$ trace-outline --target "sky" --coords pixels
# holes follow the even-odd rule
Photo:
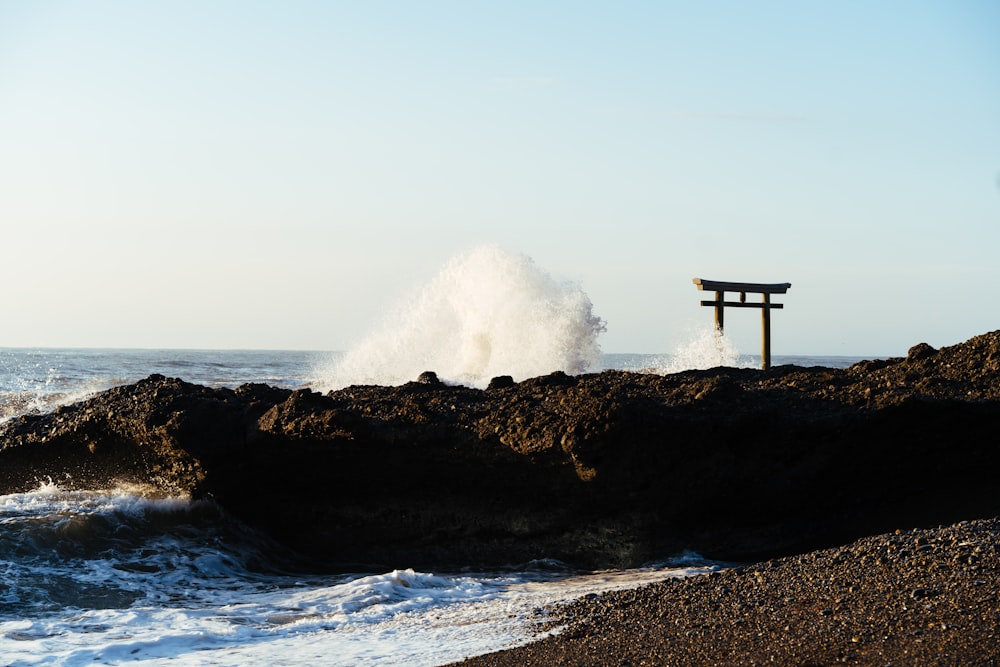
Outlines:
[[[992,0],[788,2],[543,2],[233,1],[187,2],[0,0],[0,347],[87,347],[349,349],[379,322],[393,303],[434,276],[452,257],[488,243],[531,258],[553,277],[579,283],[608,327],[600,342],[605,352],[669,352],[713,319],[691,279],[792,283],[772,318],[772,353],[897,356],[918,342],[947,346],[1000,327],[1000,4]],[[726,328],[741,351],[757,352],[761,328],[757,310],[727,311]]]

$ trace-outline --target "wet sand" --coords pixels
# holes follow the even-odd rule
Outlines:
[[[466,660],[463,667],[526,667],[534,665],[821,665],[846,664],[900,667],[904,665],[1000,665],[1000,517],[925,530],[906,530],[859,540],[847,546],[768,561],[684,580],[672,580],[638,589],[593,596],[551,611],[564,628],[556,634],[519,648]]]

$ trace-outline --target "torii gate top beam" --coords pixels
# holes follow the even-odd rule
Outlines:
[[[754,283],[730,282],[706,280],[698,278],[694,278],[693,283],[701,290],[728,292],[779,294],[784,294],[791,287],[791,283],[778,283],[774,284]]]

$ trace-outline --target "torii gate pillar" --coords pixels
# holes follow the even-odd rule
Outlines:
[[[714,281],[694,278],[693,283],[701,290],[715,291],[715,300],[701,300],[701,306],[714,306],[715,329],[721,334],[724,327],[724,307],[760,308],[762,315],[762,346],[761,351],[762,369],[767,370],[770,366],[771,359],[770,348],[770,310],[774,308],[783,309],[783,304],[771,303],[770,298],[771,294],[784,294],[791,287],[790,283],[769,284]],[[747,292],[762,294],[762,303],[746,303]],[[740,301],[725,301],[725,292],[739,292]]]

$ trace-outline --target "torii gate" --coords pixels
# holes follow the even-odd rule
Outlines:
[[[782,309],[784,304],[770,303],[770,294],[784,294],[791,287],[790,283],[765,284],[759,283],[746,283],[703,280],[695,277],[692,282],[701,290],[715,291],[715,300],[701,300],[701,306],[714,306],[715,312],[715,327],[720,333],[724,332],[724,307],[755,308],[760,308],[762,313],[762,369],[767,370],[770,366],[771,357],[770,350],[770,310],[774,308]],[[746,303],[746,292],[762,294],[762,303]],[[724,301],[725,292],[740,292],[740,301]]]

